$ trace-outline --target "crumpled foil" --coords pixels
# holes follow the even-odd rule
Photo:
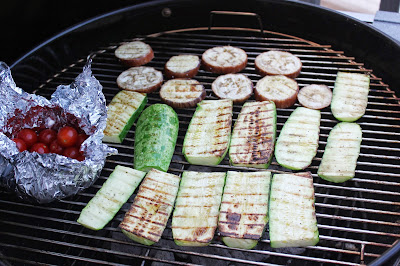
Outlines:
[[[15,192],[18,197],[29,202],[46,203],[74,195],[93,184],[99,176],[108,155],[116,154],[117,150],[102,143],[103,131],[106,125],[107,111],[106,103],[100,82],[92,75],[90,58],[82,71],[71,85],[59,85],[49,100],[41,96],[27,93],[17,87],[12,77],[9,67],[4,63],[0,61],[0,186],[11,192]],[[42,154],[26,151],[20,152],[12,140],[22,128],[49,128],[57,130],[64,125],[69,125],[81,129],[89,136],[82,145],[81,149],[86,159],[82,162],[56,154]]]

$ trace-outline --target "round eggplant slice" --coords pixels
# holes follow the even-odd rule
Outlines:
[[[120,61],[123,65],[135,67],[133,66],[140,66],[146,64],[151,61],[154,57],[154,53],[150,45],[140,41],[134,41],[132,42],[126,43],[118,47],[115,51],[115,55]]]
[[[235,73],[239,72],[245,68],[247,64],[247,55],[245,51],[239,48],[231,46],[222,46],[218,47],[211,48],[205,51],[202,56],[202,63],[205,70],[215,73],[222,74]]]
[[[246,101],[251,95],[253,91],[253,84],[251,80],[246,76],[242,74],[227,74],[218,77],[212,84],[212,90],[216,96],[222,99],[231,99],[235,103],[242,103]]]
[[[274,102],[277,108],[287,108],[293,105],[296,101],[299,88],[297,82],[294,80],[282,75],[277,75],[275,76],[266,76],[258,81],[256,85],[255,92],[255,96],[256,100],[260,101],[264,101],[269,100]]]
[[[313,84],[306,86],[301,89],[300,90],[297,97],[300,104],[308,108],[317,110],[322,109],[329,106],[331,102],[332,98],[332,92],[330,88],[328,86],[319,84]]]
[[[198,56],[194,55],[177,55],[179,56],[174,56],[169,59],[165,66],[164,72],[166,77],[166,78],[170,79],[177,78],[191,78],[195,76],[197,74],[200,67],[200,60]]]
[[[162,101],[174,108],[185,108],[196,107],[197,103],[203,100],[206,96],[206,92],[204,86],[200,84],[197,80],[191,79],[173,79],[169,80],[163,84],[160,90],[160,97]]]
[[[302,66],[301,60],[299,58],[288,52],[280,51],[270,51],[259,54],[256,58],[255,61],[255,66],[256,70],[259,74],[263,76],[268,75],[282,75],[286,76],[290,78],[296,78],[300,73]]]
[[[157,70],[152,67],[140,66],[142,67],[133,67],[123,72],[118,76],[117,80],[117,84],[119,88],[126,90],[134,91],[144,93],[149,93],[154,91],[158,89],[161,85],[163,81],[163,77],[162,72]]]

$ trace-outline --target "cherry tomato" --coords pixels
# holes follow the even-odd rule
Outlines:
[[[47,145],[43,143],[37,142],[39,143],[36,143],[31,147],[30,152],[36,152],[40,154],[49,153],[49,149]]]
[[[22,129],[18,134],[18,138],[23,140],[27,146],[27,148],[29,148],[38,141],[38,137],[35,131],[31,129]]]
[[[75,145],[77,141],[78,135],[77,130],[72,127],[68,126],[64,126],[64,127],[60,129],[57,135],[57,139],[59,144],[63,147],[70,147]]]
[[[53,130],[49,129],[43,129],[39,134],[39,142],[40,142],[44,143],[48,145],[52,143],[57,137],[57,132]]]
[[[21,151],[27,150],[27,146],[26,144],[22,139],[14,138],[15,139],[11,139],[16,143],[16,145],[20,152],[23,152]]]
[[[57,140],[55,140],[51,142],[50,147],[50,152],[58,154],[62,155],[60,154],[62,154],[64,150],[62,146],[61,147]]]
[[[76,143],[76,147],[80,148],[80,147],[82,144],[88,137],[86,134],[82,133],[81,133],[79,134],[78,135],[77,141]]]
[[[75,147],[69,147],[65,149],[62,155],[63,155],[70,158],[75,159],[76,159],[81,155],[79,149]]]

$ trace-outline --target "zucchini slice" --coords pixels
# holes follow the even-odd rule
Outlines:
[[[297,107],[292,113],[283,126],[275,147],[275,158],[280,165],[289,169],[298,170],[304,169],[310,165],[317,152],[318,146],[320,123],[321,116],[319,111],[310,109],[303,107]]]
[[[218,226],[219,231],[225,244],[231,247],[246,249],[250,249],[256,246],[263,232],[268,219],[267,213],[268,211],[268,204],[270,185],[271,173],[267,171],[251,172],[242,172],[228,171],[220,211]]]
[[[131,239],[145,245],[151,245],[159,241],[172,211],[178,190],[180,180],[179,176],[163,172],[155,169],[151,169],[146,176],[139,188],[139,190],[129,210],[122,221],[119,226],[124,234],[128,236]]]
[[[224,99],[222,100],[204,100],[199,103],[189,125],[184,141],[182,152],[189,163],[201,165],[218,165],[224,158],[228,150],[230,140],[231,132],[233,101],[228,99]]]
[[[291,247],[299,247],[315,245],[319,242],[319,234],[317,224],[315,209],[315,200],[313,183],[313,179],[310,172],[304,172],[293,174],[275,174],[272,179],[271,186],[269,212],[269,227],[270,243],[272,248]]]
[[[77,221],[77,222],[86,227],[93,230],[100,230],[112,219],[122,206],[129,198],[142,180],[146,173],[127,167],[117,165],[109,177],[105,182],[102,187],[88,203],[81,213]]]
[[[264,101],[262,102],[246,102],[243,106],[241,111],[234,126],[232,136],[229,152],[230,164],[237,166],[242,166],[258,168],[268,168],[273,154],[276,131],[276,111],[275,104],[271,101]]]
[[[370,79],[368,75],[358,73],[354,73],[338,72],[333,91],[332,99],[331,104],[331,109],[334,117],[340,121],[353,122],[357,120],[362,117],[365,113],[368,101],[368,97],[369,89]]]
[[[147,102],[147,95],[141,93],[130,91],[121,91],[117,93],[109,104],[107,110],[107,118],[106,127],[103,133],[104,133],[103,141],[107,142],[116,143],[122,143],[126,135],[133,124],[143,110]]]
[[[168,169],[174,152],[178,134],[179,126],[179,121],[176,112],[169,106],[165,104],[154,104],[144,110],[138,120],[136,128],[134,150],[134,168],[146,172],[153,168],[166,172]]]
[[[318,175],[325,180],[337,183],[344,182],[354,177],[357,161],[359,155],[362,138],[362,131],[359,125],[355,123],[341,122],[332,129],[328,137],[327,143],[318,171]]]
[[[187,171],[183,172],[181,181],[172,218],[172,232],[175,243],[180,246],[207,246],[213,238],[217,225],[220,204],[221,202],[226,173],[218,172],[209,172],[211,173],[201,172]]]

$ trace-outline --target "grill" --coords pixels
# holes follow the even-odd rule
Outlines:
[[[252,250],[241,250],[224,246],[217,233],[209,247],[197,248],[176,246],[173,242],[170,221],[159,243],[149,247],[132,242],[120,232],[118,226],[133,200],[135,193],[106,227],[96,232],[82,227],[76,222],[81,210],[100,188],[117,164],[132,167],[135,124],[122,144],[109,144],[119,150],[119,154],[109,157],[98,181],[92,186],[76,196],[45,205],[36,205],[22,202],[0,189],[0,258],[6,264],[50,264],[84,265],[101,264],[124,265],[153,265],[171,264],[180,265],[201,264],[234,265],[238,264],[277,265],[327,265],[331,264],[348,265],[363,265],[383,257],[384,252],[393,252],[400,237],[400,166],[399,162],[400,140],[400,100],[392,89],[374,71],[355,59],[350,53],[333,49],[330,45],[320,44],[287,34],[263,30],[261,20],[257,19],[259,29],[214,26],[214,22],[210,19],[210,27],[200,27],[142,35],[138,34],[128,39],[123,39],[100,46],[91,52],[93,57],[92,72],[101,83],[108,103],[117,92],[116,78],[124,69],[114,56],[114,49],[123,42],[138,39],[151,45],[156,56],[148,65],[162,71],[167,60],[174,55],[187,53],[200,55],[207,49],[215,46],[228,45],[240,47],[247,52],[249,59],[248,65],[243,71],[255,84],[261,77],[255,73],[254,58],[262,52],[273,49],[289,51],[301,59],[303,66],[300,76],[296,79],[300,87],[310,84],[325,84],[332,88],[338,71],[344,71],[370,74],[371,82],[366,114],[357,123],[362,127],[363,137],[355,178],[342,184],[329,183],[319,178],[316,173],[325,147],[328,135],[333,126],[338,123],[328,108],[322,110],[318,155],[306,170],[311,172],[314,178],[317,217],[320,236],[318,246],[302,248],[270,249],[268,231],[263,236],[258,246]],[[247,168],[230,166],[227,157],[216,167],[197,166],[188,164],[181,153],[183,140],[194,109],[177,110],[180,123],[179,136],[169,172],[179,175],[185,170],[204,171],[254,171]],[[47,97],[53,93],[58,84],[70,84],[80,72],[86,61],[87,53],[73,62],[59,69],[40,84],[34,92]],[[211,84],[218,75],[201,70],[195,78],[205,86],[208,99],[216,99],[211,90]],[[277,136],[290,114],[298,104],[293,108],[277,110]],[[269,169],[274,173],[289,172],[284,168],[280,167],[274,159]],[[149,95],[149,105],[161,102],[157,92]],[[242,105],[234,105],[234,122]]]

